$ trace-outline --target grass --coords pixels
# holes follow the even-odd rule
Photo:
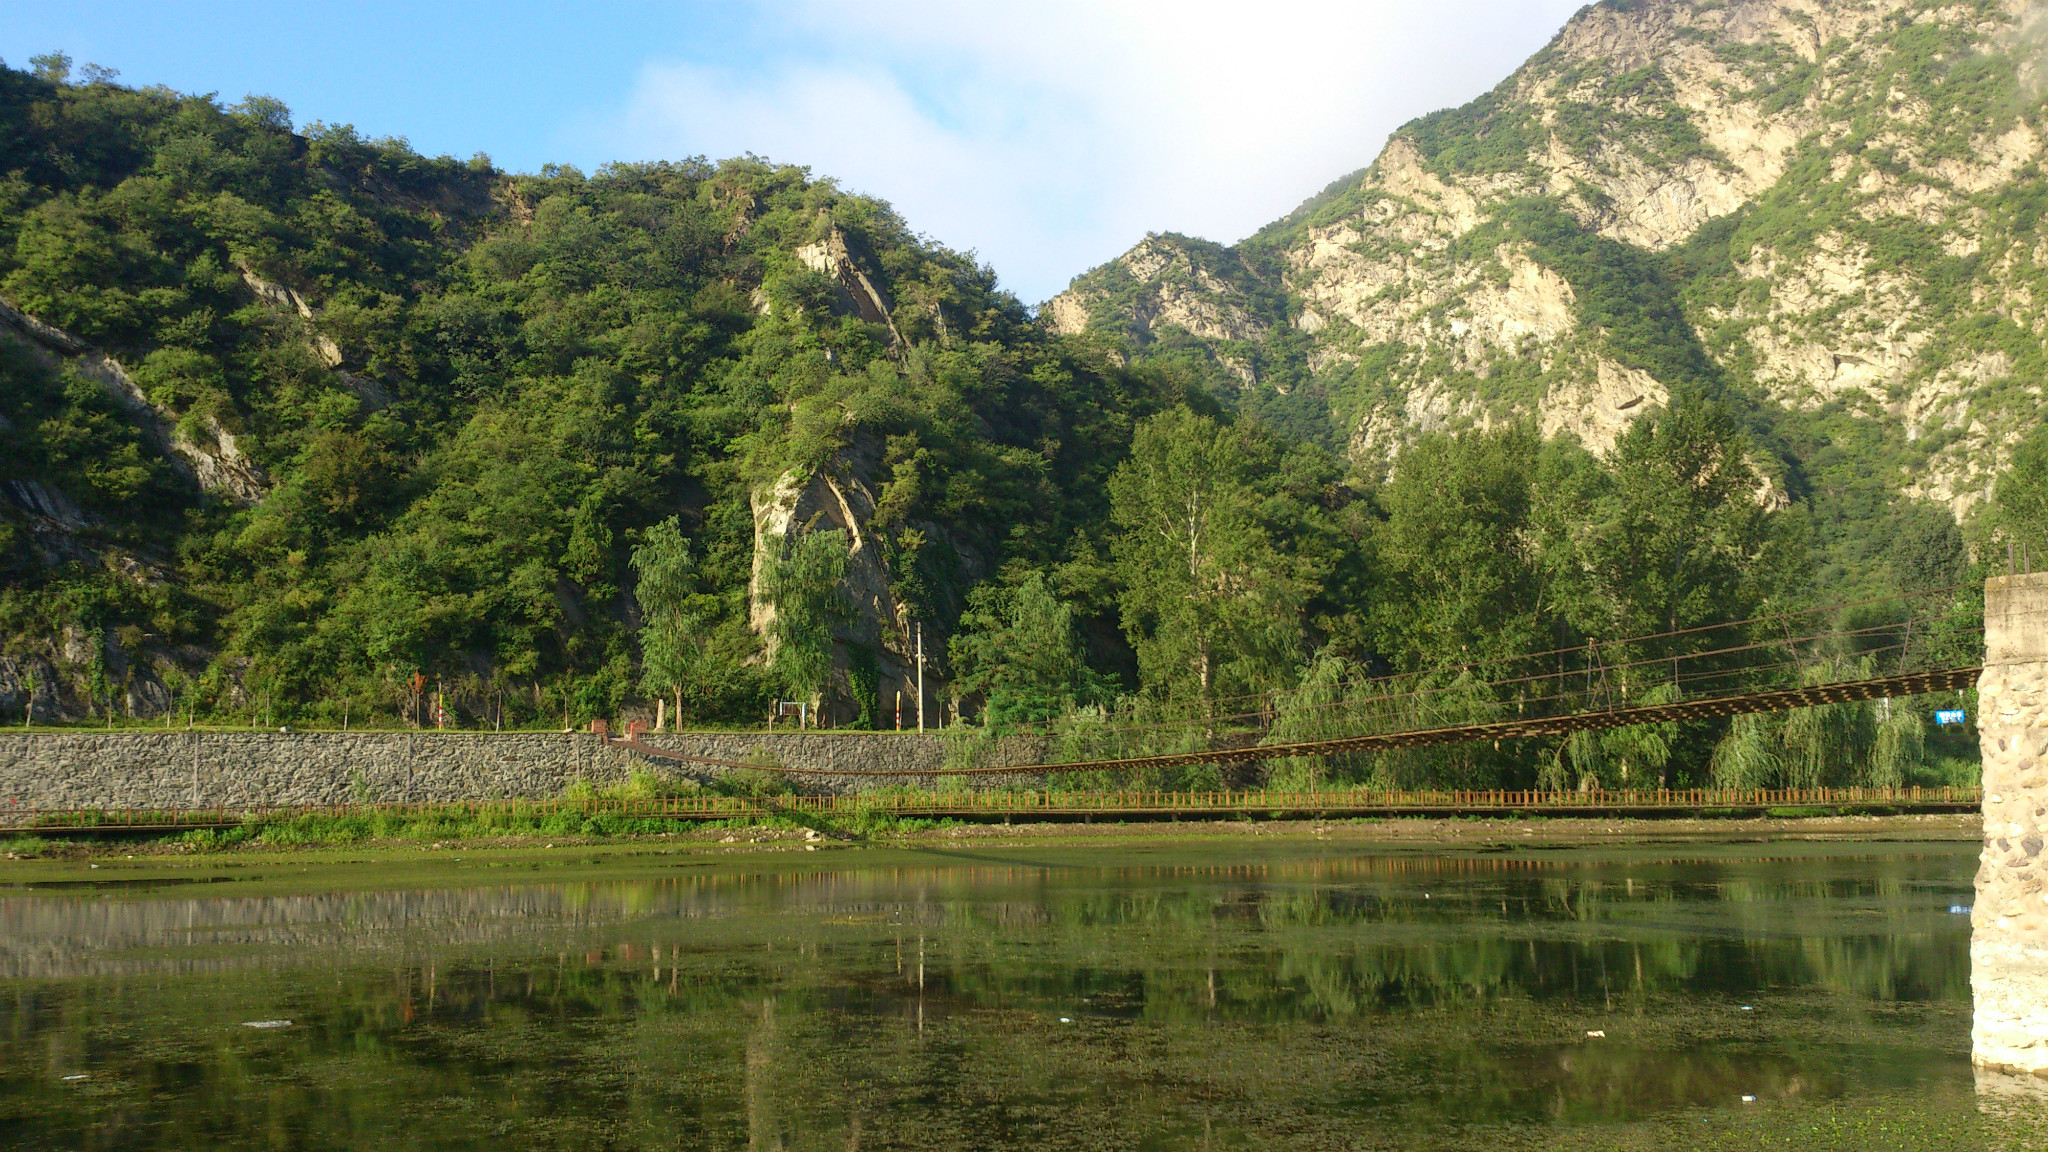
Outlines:
[[[1831,1103],[1785,1104],[1757,1108],[1753,1112],[1674,1117],[1636,1127],[1608,1146],[1618,1148],[1762,1149],[1774,1148],[1862,1150],[1879,1149],[1894,1151],[2048,1148],[2048,1124],[2036,1116],[1981,1116],[1886,1098],[1860,1108]],[[1585,1132],[1571,1132],[1572,1141],[1584,1147]]]
[[[599,840],[724,831],[800,832],[810,830],[839,839],[866,840],[956,826],[960,821],[895,816],[884,812],[858,812],[836,817],[800,812],[713,821],[517,808],[480,813],[452,808],[448,813],[392,813],[373,811],[340,815],[255,816],[228,828],[206,828],[120,840],[121,844],[212,851],[243,847],[299,847],[537,838]],[[83,846],[80,841],[19,834],[0,842],[0,852],[14,859],[74,854]]]
[[[23,857],[32,858],[42,855],[50,848],[54,846],[52,842],[30,834],[14,834],[0,841],[0,853],[9,858]]]
[[[603,811],[604,805],[695,796],[727,796],[771,801],[790,792],[787,780],[772,773],[740,770],[725,774],[712,787],[636,769],[625,782],[604,789],[579,780],[563,791],[562,800],[587,806],[584,810],[562,810],[559,805],[514,805],[481,811],[464,806],[408,811],[370,809],[342,814],[256,814],[229,828],[201,828],[122,841],[204,851],[246,846],[282,847],[504,839],[526,837],[604,839],[728,830],[799,832],[808,829],[843,839],[862,839],[955,826],[959,821],[899,816],[882,810],[860,809],[839,813],[785,811],[717,820],[672,818]],[[74,851],[74,842],[21,833],[0,846],[7,855],[30,858]]]
[[[380,813],[259,818],[229,829],[197,829],[164,839],[204,851],[248,844],[267,846],[342,845],[382,841],[427,842],[494,839],[515,837],[614,838],[722,830],[813,831],[858,839],[946,826],[957,822],[900,818],[884,813],[859,813],[841,820],[809,813],[787,813],[766,817],[708,821],[593,813],[523,811],[517,808],[500,812],[399,815]]]

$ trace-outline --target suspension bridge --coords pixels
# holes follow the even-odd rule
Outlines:
[[[1127,715],[1093,724],[1020,726],[1007,733],[1041,749],[1041,758],[1018,762],[867,771],[692,757],[630,735],[612,745],[647,759],[800,776],[859,777],[1038,776],[1066,773],[1128,774],[1200,764],[1248,764],[1296,758],[1346,756],[1461,743],[1529,740],[1632,727],[1716,720],[1741,715],[1967,691],[1982,672],[1982,604],[1953,586],[1905,596],[1821,607],[1410,673],[1353,680],[1317,695],[1308,689],[1173,707],[1131,706]],[[1847,615],[1870,622],[1800,630],[1800,625]],[[963,740],[963,760],[981,751]]]

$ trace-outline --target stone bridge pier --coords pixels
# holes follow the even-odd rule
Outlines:
[[[1978,721],[1983,771],[1983,850],[1976,879],[1972,918],[1973,1060],[1992,1080],[2019,1075],[2036,1086],[2048,1085],[2048,1066],[2048,854],[2043,853],[2048,837],[2048,573],[1992,578],[1986,585],[1984,668],[1979,683]]]

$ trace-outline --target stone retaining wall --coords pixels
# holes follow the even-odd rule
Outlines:
[[[649,759],[585,733],[439,733],[79,732],[0,734],[0,814],[9,809],[191,807],[554,798],[578,778],[602,785],[621,781],[635,768],[707,782],[729,769]],[[868,772],[940,768],[945,758],[945,738],[935,734],[822,732],[649,735],[644,742],[691,756],[735,761],[763,755],[784,766]],[[850,792],[879,786],[933,783],[932,778],[799,775],[790,778],[800,792]],[[977,757],[977,763],[1031,763],[1039,757],[1033,743],[1022,740]],[[960,777],[972,788],[1043,782],[1030,776]]]
[[[1975,884],[1971,946],[1974,1004],[1973,1059],[1982,1066],[2048,1076],[2048,857],[2042,853],[2048,838],[2048,573],[1991,579],[1986,586],[1986,663],[1979,682],[1979,727],[1983,766],[1983,851]]]

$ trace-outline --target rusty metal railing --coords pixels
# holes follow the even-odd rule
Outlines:
[[[987,819],[1156,816],[1355,816],[1433,814],[1623,815],[1688,812],[1753,812],[1787,808],[1820,808],[1844,811],[1963,811],[1981,804],[1979,788],[1903,788],[1707,789],[1602,791],[1348,789],[1217,791],[998,791],[893,795],[822,795],[759,797],[699,796],[630,800],[615,799],[417,803],[128,808],[20,809],[0,812],[0,826],[28,833],[153,832],[283,825],[302,820],[374,820],[380,823],[531,826],[557,818],[692,822],[789,818],[798,822],[883,817]]]

